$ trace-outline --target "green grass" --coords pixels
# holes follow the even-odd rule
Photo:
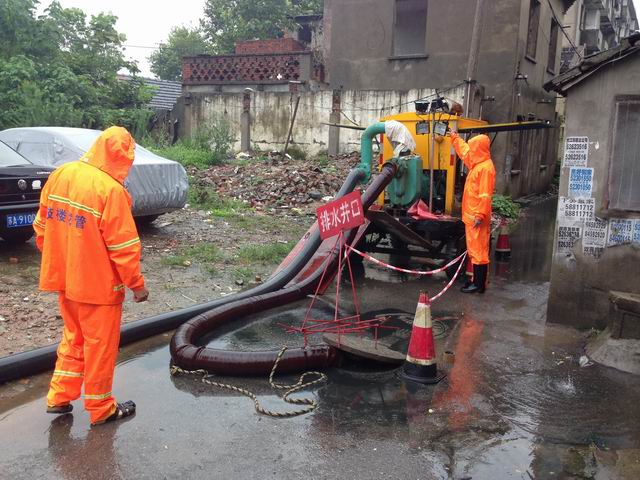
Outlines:
[[[180,141],[173,145],[160,147],[149,147],[149,149],[158,155],[179,162],[185,167],[190,166],[203,169],[213,165],[217,165],[223,163],[224,159],[222,156],[210,150],[194,147],[185,142]]]
[[[282,243],[278,242],[264,245],[250,245],[241,247],[237,255],[238,259],[241,263],[250,264],[256,263],[267,264],[275,264],[280,262],[290,251],[295,245],[291,242]]]
[[[189,266],[189,262],[196,263],[210,264],[223,259],[224,257],[216,245],[209,243],[202,243],[202,244],[191,246],[187,248],[179,250],[176,254],[163,257],[161,261],[164,265],[173,266],[180,266],[185,267]],[[210,273],[214,273],[215,269],[209,265]]]
[[[247,267],[237,267],[232,270],[233,275],[236,279],[240,279],[247,283],[254,279],[254,273],[252,269]]]
[[[230,217],[239,215],[252,211],[247,205],[240,201],[233,199],[228,199],[221,197],[210,187],[198,183],[191,179],[191,183],[188,194],[188,203],[195,208],[211,211],[215,216],[222,217]]]

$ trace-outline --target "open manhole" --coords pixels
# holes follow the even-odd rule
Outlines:
[[[370,360],[377,362],[396,365],[404,362],[411,334],[414,317],[413,313],[397,310],[379,310],[365,313],[361,316],[363,320],[369,320],[375,318],[381,319],[381,324],[386,328],[370,329],[361,333],[342,335],[327,333],[323,334],[323,340],[328,344],[350,355],[362,359]],[[449,334],[461,316],[459,313],[445,312],[432,312],[434,341],[438,352],[438,343],[443,344]]]

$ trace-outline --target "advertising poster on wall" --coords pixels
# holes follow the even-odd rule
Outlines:
[[[571,253],[575,243],[579,240],[582,235],[582,227],[573,222],[568,223],[560,223],[558,229],[558,233],[556,249],[556,253],[563,254]]]
[[[565,145],[563,160],[563,167],[586,167],[588,162],[588,157],[589,141],[588,137],[567,137]]]
[[[576,199],[565,197],[559,197],[559,203],[558,214],[560,221],[587,220],[593,220],[595,211],[595,199],[591,198],[581,199]]]
[[[635,221],[634,219],[632,238],[632,242],[635,243],[639,243],[640,245],[640,219],[636,219]]]
[[[568,191],[568,196],[575,199],[580,198],[589,198],[592,196],[593,184],[593,168],[577,168],[573,167],[570,169]]]
[[[583,245],[587,246],[604,248],[606,246],[607,238],[608,221],[601,219],[595,218],[592,220],[585,220],[584,225]]]
[[[607,246],[613,246],[627,243],[631,243],[633,231],[633,220],[623,219],[611,219],[609,222],[609,226]]]

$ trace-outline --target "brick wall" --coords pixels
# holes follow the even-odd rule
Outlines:
[[[276,39],[255,40],[236,42],[235,54],[261,54],[284,53],[304,51],[305,47],[293,38],[280,38]]]

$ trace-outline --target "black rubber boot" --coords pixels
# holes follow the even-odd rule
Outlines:
[[[473,281],[468,283],[462,288],[461,287],[461,292],[466,293],[475,293],[479,290],[477,285],[476,283],[478,279],[479,275],[479,273],[478,268],[481,266],[473,264]]]
[[[475,265],[474,263],[473,268],[474,275],[473,276],[473,283],[468,286],[462,288],[460,292],[467,293],[484,293],[485,289],[485,284],[487,275],[488,267],[487,265]]]
[[[478,265],[478,282],[475,284],[478,288],[478,293],[484,293],[485,291],[487,280],[488,273],[488,269],[489,265],[485,264],[486,265]]]

